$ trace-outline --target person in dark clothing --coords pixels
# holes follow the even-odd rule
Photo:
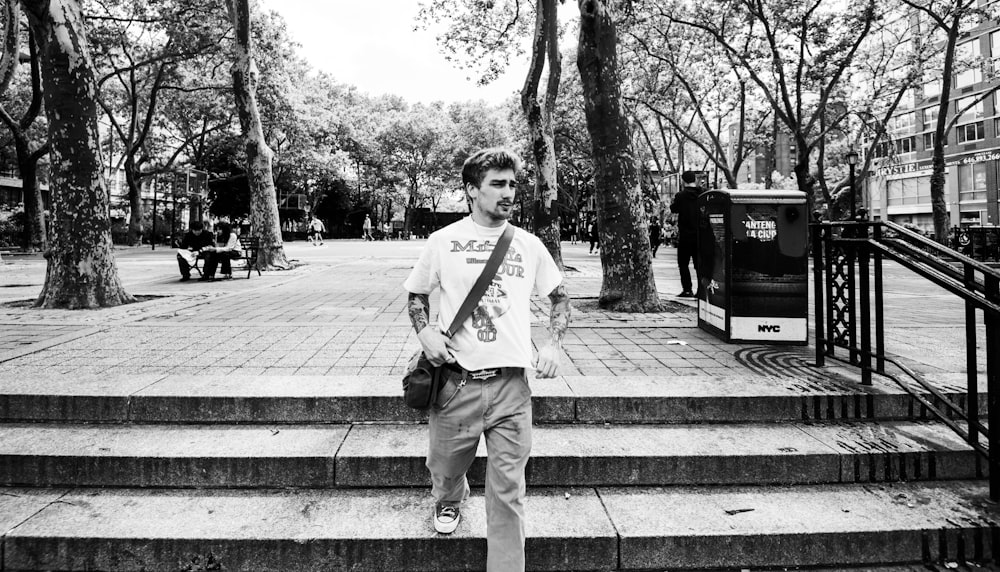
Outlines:
[[[214,281],[217,267],[221,266],[221,272],[226,279],[232,278],[231,260],[241,258],[241,247],[238,239],[239,235],[238,228],[226,222],[221,222],[219,226],[218,246],[208,247],[202,277],[199,281]]]
[[[189,231],[185,234],[181,242],[177,256],[178,265],[180,270],[182,282],[190,280],[190,270],[196,259],[200,257],[203,258],[207,248],[213,246],[214,240],[212,233],[205,231],[204,224],[200,221],[195,221],[191,223]]]
[[[599,252],[600,250],[599,229],[597,221],[593,219],[588,226],[588,235],[590,246],[589,254],[594,254],[596,245],[596,251]]]
[[[700,276],[697,261],[697,240],[698,208],[697,199],[701,192],[696,183],[695,173],[691,171],[686,171],[682,173],[683,188],[675,195],[670,207],[672,213],[677,213],[677,258],[682,287],[682,292],[677,296],[692,298],[700,295],[701,287]],[[692,280],[688,265],[693,263],[698,281],[698,294],[692,291]]]
[[[661,242],[661,228],[659,222],[654,218],[651,222],[649,228],[649,238],[652,255],[654,258]]]

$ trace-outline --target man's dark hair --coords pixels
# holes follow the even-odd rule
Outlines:
[[[682,174],[682,178],[683,182],[687,184],[691,184],[695,183],[697,179],[694,171],[684,171]]]
[[[463,165],[462,174],[463,187],[468,184],[479,187],[487,171],[491,169],[499,170],[510,169],[517,174],[521,169],[521,159],[510,150],[498,147],[477,151],[467,158]]]
[[[190,225],[190,230],[195,231],[199,231],[204,230],[204,223],[199,220],[195,220],[197,221],[192,221]]]

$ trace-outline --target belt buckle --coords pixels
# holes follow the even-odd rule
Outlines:
[[[483,381],[497,375],[498,371],[497,369],[485,369],[474,372],[470,372],[470,378],[479,381]]]

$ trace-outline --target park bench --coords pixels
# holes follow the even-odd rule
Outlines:
[[[241,262],[246,266],[239,270],[246,269],[248,273],[246,278],[249,279],[253,270],[257,270],[259,277],[261,274],[258,263],[258,256],[260,240],[259,237],[245,237],[241,236],[238,238],[242,251],[242,257],[231,262],[234,264]]]

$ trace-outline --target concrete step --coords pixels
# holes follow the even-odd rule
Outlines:
[[[229,426],[225,425],[51,425],[37,424],[0,424],[0,484],[34,486],[237,487],[391,487],[426,486],[427,425],[416,425]],[[544,425],[533,428],[533,451],[528,466],[528,483],[533,486],[821,483],[980,478],[985,468],[978,455],[944,425],[930,422],[893,421],[884,422],[682,425]],[[483,483],[485,448],[483,442],[469,475],[474,484]]]
[[[51,375],[44,377],[0,377],[0,421],[123,423],[299,423],[412,422],[425,420],[425,414],[410,409],[402,402],[400,378],[393,376],[182,376],[142,375],[126,377],[88,377]],[[793,421],[832,419],[925,419],[929,413],[914,399],[890,381],[879,379],[870,387],[839,377],[803,379],[749,375],[734,377],[679,376],[603,377],[581,376],[531,381],[535,423],[695,423]],[[967,400],[961,380],[951,380],[938,384],[964,410]],[[986,400],[984,389],[979,400],[980,413],[985,416]]]
[[[712,487],[656,489],[529,488],[527,500],[527,570],[643,570],[731,568],[835,567],[839,569],[877,564],[989,562],[998,549],[997,505],[988,501],[987,486],[977,482],[948,482],[782,487]],[[474,490],[457,531],[446,537],[434,533],[429,520],[433,504],[427,490],[410,489],[298,491],[143,490],[127,489],[80,490],[0,489],[0,529],[4,570],[253,570],[258,571],[311,570],[450,571],[482,569],[485,557],[485,512],[482,491]]]

